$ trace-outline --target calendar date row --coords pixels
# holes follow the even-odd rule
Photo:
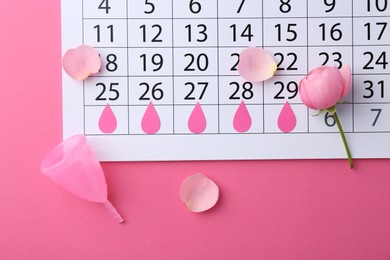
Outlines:
[[[359,16],[388,15],[390,10],[388,0],[315,0],[305,1],[283,0],[270,1],[260,0],[230,0],[227,5],[225,0],[145,0],[141,1],[137,0],[89,0],[83,2],[84,11],[83,16],[89,18],[121,18],[125,17],[134,18],[148,18],[150,19],[159,17],[174,18],[185,18],[190,17],[203,18],[216,16],[223,17],[240,17],[247,16],[256,17],[261,16],[268,17],[315,16],[346,16],[354,14]]]
[[[183,76],[238,75],[237,68],[242,48],[152,48],[148,49],[134,48],[98,48],[103,64],[101,71],[97,76],[105,76],[109,77],[114,76]],[[265,49],[273,56],[277,66],[276,75],[305,75],[310,70],[318,66],[325,65],[336,66],[340,68],[345,64],[349,64],[353,69],[353,73],[358,74],[389,74],[390,46],[373,46],[369,48],[363,47],[288,47],[282,48],[272,47]]]
[[[295,76],[284,77],[282,76],[277,76],[263,83],[256,83],[248,82],[239,77],[229,76],[227,77],[178,77],[174,79],[170,77],[142,78],[138,77],[134,78],[118,77],[113,81],[107,78],[101,78],[97,77],[88,79],[85,83],[85,103],[88,105],[102,105],[106,104],[119,105],[145,105],[152,101],[157,104],[165,105],[182,104],[194,104],[198,102],[211,105],[220,104],[238,104],[243,101],[249,104],[283,104],[287,101],[292,104],[300,104],[301,100],[298,91],[299,80],[303,77]],[[390,75],[374,75],[370,76],[362,75],[355,75],[353,79],[353,91],[341,101],[349,103],[353,102],[358,103],[390,103],[390,95],[388,94],[390,83]]]
[[[94,19],[84,20],[84,27],[85,43],[95,47],[165,47],[174,46],[178,47],[195,46],[241,46],[254,45],[279,46],[331,45],[377,45],[390,44],[390,38],[385,36],[389,34],[390,26],[390,16],[382,17],[356,18],[352,19],[346,18],[329,18],[325,20],[321,18],[316,18],[252,19],[206,19],[198,20],[184,19],[173,21],[169,19],[137,20],[104,20]],[[351,35],[351,31],[359,32]]]

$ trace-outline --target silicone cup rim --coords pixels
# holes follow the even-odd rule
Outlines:
[[[41,172],[45,175],[50,176],[48,175],[52,175],[51,170],[59,166],[60,165],[70,157],[76,149],[83,144],[83,141],[86,141],[86,137],[82,134],[77,134],[68,138],[53,148],[46,156],[43,160],[41,164]],[[63,156],[61,160],[55,160],[56,155],[61,148],[66,144],[71,142],[75,142],[74,146]]]

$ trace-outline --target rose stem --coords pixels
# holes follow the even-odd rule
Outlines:
[[[351,155],[346,138],[342,127],[340,121],[336,112],[335,113],[334,111],[333,116],[335,120],[341,136],[343,142],[345,147],[349,162],[350,167],[351,169],[353,168],[353,164]]]

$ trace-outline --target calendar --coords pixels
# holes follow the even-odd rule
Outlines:
[[[353,158],[390,158],[390,3],[386,0],[128,0],[62,0],[62,53],[83,43],[97,49],[102,61],[101,71],[80,83],[63,74],[63,128],[65,137],[81,133],[85,135],[101,161],[229,160],[347,158],[334,118],[328,112],[317,115],[302,103],[298,90],[299,81],[311,70],[321,65],[341,66],[348,63],[352,68],[353,85],[350,93],[337,108]],[[260,83],[248,82],[238,74],[237,69],[241,51],[251,46],[262,48],[271,54],[278,66],[273,78]]]

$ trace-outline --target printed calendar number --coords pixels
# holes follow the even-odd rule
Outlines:
[[[331,17],[338,18],[350,17],[353,13],[353,6],[360,6],[365,4],[363,3],[356,3],[356,1],[350,0],[311,0],[307,2],[308,4],[308,16],[312,17],[325,18]],[[321,20],[324,21],[324,19]],[[365,1],[367,0],[362,0]]]
[[[250,17],[254,18],[257,17],[261,18],[262,10],[262,5],[258,3],[260,2],[257,0],[230,0],[228,4],[226,4],[224,8],[218,8],[218,14],[219,18],[226,19],[245,17],[246,18]],[[225,3],[223,2],[219,1],[220,5]]]
[[[161,25],[157,24],[153,24],[151,27],[152,32],[149,35],[149,32],[147,32],[147,28],[146,25],[142,25],[138,28],[140,28],[142,32],[142,41],[145,42],[149,42],[149,41],[154,43],[158,42],[157,43],[163,42],[163,41],[160,37],[162,33],[163,30]]]
[[[367,0],[367,11],[370,12],[373,10],[375,10],[379,12],[383,12],[386,11],[388,5],[388,1],[386,0]]]
[[[343,45],[348,46],[352,44],[352,34],[350,33],[353,27],[352,20],[346,17],[334,18],[336,17],[328,18],[324,23],[324,19],[320,17],[309,17],[308,20],[308,31],[311,32],[307,35],[309,45],[323,46],[324,44],[341,46]]]
[[[87,0],[89,1],[83,0],[85,1],[78,1],[81,3],[82,2],[82,10],[84,18],[95,19],[107,19],[111,18],[118,19],[126,19],[126,10],[127,2],[124,0]]]
[[[379,29],[377,34],[376,40],[380,41],[382,38],[387,27],[387,22],[378,22],[374,23],[373,27],[376,27],[376,29]],[[364,24],[364,26],[367,30],[367,39],[369,42],[372,38],[372,33],[371,26],[372,28],[372,23],[368,22],[369,23]]]
[[[364,66],[363,69],[366,70],[373,70],[376,68],[380,68],[384,70],[386,69],[388,64],[387,57],[387,53],[384,51],[379,54],[379,56],[374,56],[376,55],[369,51],[363,53],[364,56],[369,57],[367,58],[367,62]]]
[[[106,77],[113,76],[117,77],[121,76],[122,77],[126,77],[128,72],[127,69],[127,50],[124,48],[114,48],[116,49],[108,48],[96,48],[99,54],[101,61],[101,67],[99,73],[90,77]]]
[[[237,67],[239,63],[240,59],[240,54],[238,53],[233,53],[229,56],[233,57],[231,58],[235,57],[235,62],[231,68],[230,67],[230,71],[237,71]]]
[[[287,24],[287,26],[283,26],[280,24],[275,25],[275,27],[277,30],[278,35],[277,38],[279,42],[282,41],[282,37],[283,35],[283,40],[285,40],[289,42],[292,42],[296,40],[298,35],[296,30],[293,29],[298,25],[295,23],[292,24]]]
[[[103,83],[97,83],[96,86],[101,88],[101,92],[100,93],[96,98],[95,100],[98,101],[108,101],[106,100],[114,101],[118,99],[120,95],[120,94],[117,88],[119,85],[119,83],[110,83],[107,89],[107,85]]]
[[[276,105],[276,104],[280,105],[284,105],[287,101],[291,104],[301,104],[300,94],[299,96],[298,87],[299,83],[302,78],[301,76],[295,75],[288,76],[282,75],[278,75],[264,82],[264,103],[269,104]]]
[[[336,0],[324,0],[324,4],[328,9],[325,10],[326,13],[329,13],[333,11],[336,6]]]
[[[235,89],[231,96],[228,98],[231,100],[242,100],[240,99],[248,100],[252,99],[254,96],[253,88],[253,84],[250,82],[245,82],[241,84],[237,82],[232,82],[231,81],[230,86],[234,86],[234,90]]]
[[[314,47],[308,47],[308,54],[310,58],[308,61],[308,65],[309,71],[319,66],[335,66],[340,69],[346,64],[349,64],[352,68],[353,58],[354,53],[351,47],[345,46],[331,46],[321,47],[318,46]]]
[[[184,47],[207,47],[216,45],[218,41],[218,35],[214,33],[209,33],[216,31],[218,27],[217,19],[208,18],[203,19],[182,19],[173,21],[173,30],[175,33],[173,36],[174,46],[179,48]]]
[[[238,37],[240,37],[243,39],[247,38],[245,39],[249,42],[251,42],[254,35],[252,33],[252,26],[251,24],[247,24],[244,29],[237,29],[237,24],[233,24],[229,27],[232,29],[232,33],[233,37],[232,36],[233,42],[237,42]]]
[[[382,100],[385,96],[385,92],[384,94],[385,89],[385,85],[384,80],[380,80],[380,81],[374,83],[372,80],[366,80],[363,82],[365,85],[365,92],[368,94],[364,94],[362,98],[369,99],[373,97],[379,93],[379,96]]]
[[[291,81],[285,84],[283,81],[278,81],[274,82],[275,87],[276,86],[279,86],[279,90],[280,89],[276,95],[275,94],[274,99],[293,99],[297,96],[298,92],[298,85],[295,81]]]
[[[156,76],[154,77],[139,77],[129,78],[129,93],[127,97],[128,98],[127,102],[132,106],[147,106],[151,102],[155,105],[159,105],[172,106],[173,102],[173,81],[171,78],[163,76]]]
[[[144,92],[143,93],[140,97],[139,100],[147,101],[153,99],[158,101],[164,98],[164,92],[162,88],[161,89],[162,83],[163,82],[159,82],[155,84],[152,87],[149,83],[145,82],[143,82],[138,85],[142,88],[144,88]]]
[[[286,70],[291,71],[295,71],[299,69],[296,67],[297,59],[298,61],[298,56],[296,53],[292,52],[286,53],[286,54],[278,52],[279,53],[275,53],[274,56],[279,61],[277,64],[277,70],[281,71]]]
[[[241,13],[241,11],[243,7],[246,0],[242,0],[238,8],[237,13],[237,14]]]
[[[328,112],[327,111],[324,117],[324,119],[326,126],[330,127],[334,127],[336,125],[336,121],[333,115]]]
[[[104,10],[106,14],[109,14],[109,11],[111,8],[109,4],[109,0],[103,0],[98,7],[99,10]]]
[[[336,52],[329,53],[327,52],[321,52],[320,51],[319,56],[323,58],[323,63],[321,64],[322,66],[332,64],[336,64],[337,68],[338,68],[340,69],[343,65],[342,59],[342,55],[341,52],[336,51]]]
[[[156,48],[135,48],[128,52],[129,68],[128,72],[130,76],[141,76],[146,77],[164,76],[168,76],[172,75],[172,49],[168,48]]]
[[[118,68],[118,64],[116,63],[117,61],[117,56],[114,54],[110,54],[106,56],[106,60],[107,62],[105,66],[106,70],[110,72],[115,72]]]
[[[82,43],[98,48],[127,47],[127,40],[126,36],[127,30],[127,23],[126,19],[119,18],[111,19],[107,18],[101,19],[88,19],[84,21],[84,42]]]
[[[355,107],[355,115],[359,115],[355,122],[355,128],[357,132],[366,132],[370,133],[377,132],[386,132],[390,131],[390,123],[387,119],[390,115],[390,103],[384,104],[357,104]]]
[[[197,19],[200,18],[209,18],[214,17],[217,12],[217,5],[218,5],[217,1],[201,0],[173,0],[172,3],[173,13],[173,17],[176,18],[192,19],[193,18]]]
[[[292,17],[280,19],[276,18],[264,19],[264,46],[303,46],[307,44],[307,20],[303,18],[299,17],[296,18]]]
[[[388,83],[390,79],[390,75],[386,75],[378,74],[370,75],[360,74],[354,76],[354,102],[361,104],[365,103],[366,104],[380,103],[382,104],[390,102],[390,97],[387,92],[388,87]]]
[[[292,8],[290,4],[290,0],[280,0],[280,4],[281,3],[279,7],[280,12],[284,13],[288,13],[290,12]]]
[[[207,70],[209,66],[209,59],[206,53],[200,53],[199,55],[195,55],[191,53],[187,53],[183,56],[189,59],[187,59],[188,61],[187,65],[184,69],[184,71],[201,71],[203,72]]]
[[[286,18],[296,18],[300,17],[301,18],[306,16],[307,10],[306,6],[301,4],[305,3],[302,1],[280,0],[270,1],[266,1],[264,0],[262,8],[264,9],[263,12],[264,17],[268,18],[268,17],[273,19]],[[318,2],[317,5],[318,7]]]
[[[382,109],[371,109],[371,113],[372,111],[375,115],[375,117],[372,124],[373,127],[376,126],[377,123],[380,116],[382,112]]]
[[[328,112],[324,112],[318,116],[309,116],[309,132],[318,133],[337,133],[338,129],[336,120],[332,114]],[[337,113],[340,121],[342,122],[342,126],[345,133],[353,132],[352,110],[352,106],[348,104],[340,104],[338,107]]]
[[[204,24],[199,24],[195,27],[197,27],[197,33],[196,33],[198,36],[199,37],[193,37],[193,31],[192,26],[193,25],[189,24],[185,26],[186,31],[187,29],[188,42],[192,42],[193,40],[193,38],[196,38],[196,41],[199,42],[203,42],[207,41],[208,37],[207,32],[207,26]]]
[[[128,102],[127,98],[128,88],[127,79],[124,77],[115,77],[115,79],[108,77],[93,77],[85,81],[85,97],[84,101],[87,106],[104,106],[108,104],[110,105],[121,106],[126,105]]]
[[[220,19],[218,25],[219,32],[219,37],[218,45],[226,47],[239,47],[244,48],[250,46],[261,46],[263,37],[262,30],[262,20],[254,18],[248,19],[236,19],[228,18],[226,19]]]
[[[145,54],[141,54],[140,57],[142,61],[142,68],[144,72],[150,71],[150,66],[151,68],[152,66],[151,70],[154,72],[160,71],[162,69],[164,62],[163,56],[161,54],[157,53],[152,55],[148,55],[144,53]],[[151,65],[148,64],[152,63],[151,64]]]
[[[175,78],[174,85],[174,105],[182,105],[186,106],[190,105],[194,105],[198,102],[203,105],[214,105],[218,104],[218,78],[211,76],[205,76],[200,78],[196,77],[182,77]]]
[[[329,25],[325,23],[321,23],[319,26],[320,30],[321,28],[322,36],[322,41],[326,41],[330,38],[329,37],[334,41],[339,41],[342,39],[343,35],[342,31],[339,28],[341,24],[342,23],[338,23],[331,25]]]
[[[201,12],[202,8],[202,6],[200,2],[193,0],[191,0],[189,3],[189,7],[190,11],[194,14],[197,14]]]
[[[285,75],[283,76],[292,75],[305,75],[308,71],[308,56],[309,52],[308,52],[307,48],[299,46],[295,47],[286,46],[282,48],[278,47],[270,47],[266,48],[269,52],[273,56],[277,66],[276,75]]]
[[[186,82],[185,85],[186,86],[190,88],[190,90],[188,93],[184,98],[186,100],[202,100],[207,89],[209,85],[209,82],[197,82],[196,84],[192,82]],[[196,95],[195,91],[199,89],[200,89],[200,93],[196,96]]]
[[[114,27],[112,24],[107,26],[106,27],[108,34],[108,38],[111,43],[115,42],[114,41]],[[101,26],[99,25],[97,25],[93,27],[96,31],[96,42],[100,43],[101,41]]]
[[[145,14],[150,14],[154,13],[155,9],[155,5],[149,0],[145,0],[145,6],[147,10],[144,11]]]

